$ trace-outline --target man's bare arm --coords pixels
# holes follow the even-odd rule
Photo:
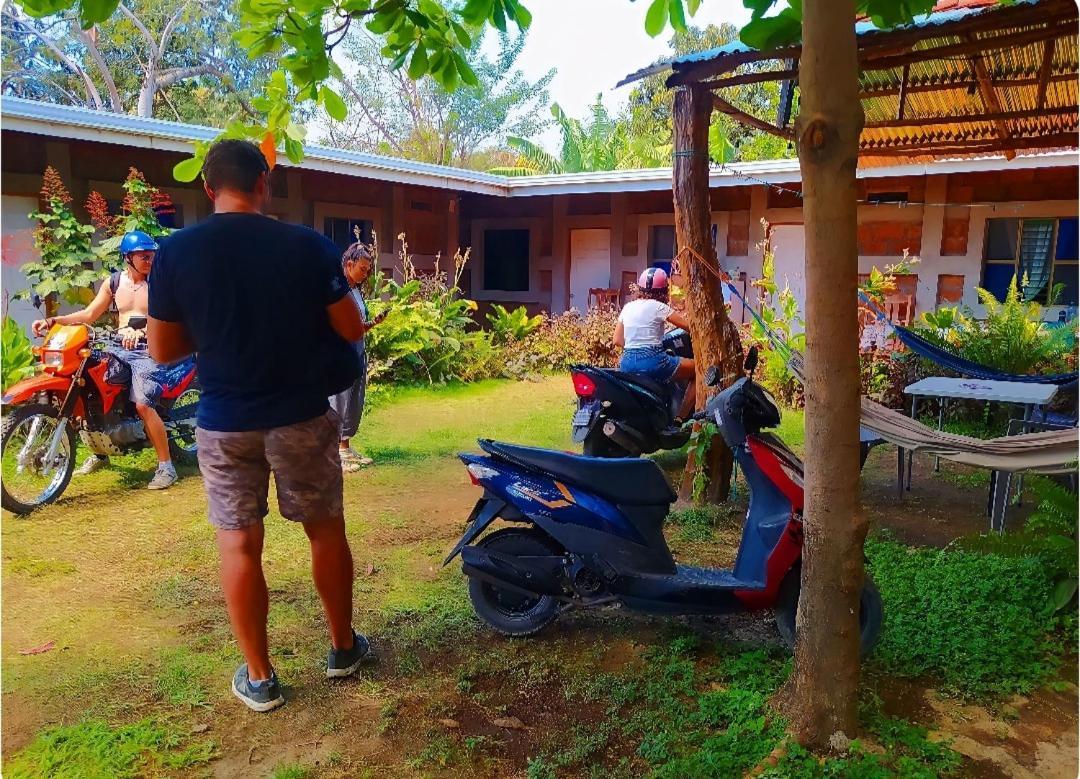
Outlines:
[[[113,298],[110,286],[109,279],[105,279],[101,284],[95,297],[91,303],[83,309],[72,313],[35,321],[32,325],[32,329],[35,335],[42,335],[54,324],[66,325],[81,324],[92,324],[105,314]]]
[[[326,308],[331,325],[337,334],[349,342],[359,341],[365,335],[365,323],[358,307],[352,295],[346,295]]]
[[[152,359],[159,363],[166,364],[179,360],[193,353],[196,349],[183,323],[158,320],[152,317],[148,317],[147,328],[147,339],[149,353]]]

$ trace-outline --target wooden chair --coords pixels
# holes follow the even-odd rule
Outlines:
[[[607,307],[618,308],[619,304],[619,290],[608,288],[590,288],[588,295],[588,308],[590,309]]]
[[[890,320],[895,324],[907,327],[911,325],[914,320],[914,300],[912,295],[891,295],[886,298],[885,302],[884,309]]]

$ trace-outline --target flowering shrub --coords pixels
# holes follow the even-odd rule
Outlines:
[[[612,340],[619,313],[611,308],[599,308],[582,315],[573,310],[557,315],[547,315],[535,330],[523,339],[506,343],[503,347],[506,374],[517,377],[543,372],[566,370],[570,365],[581,363],[615,368],[620,353]]]
[[[124,234],[137,229],[156,238],[169,234],[170,230],[161,226],[159,219],[160,215],[175,213],[175,208],[168,194],[149,184],[138,169],[131,167],[123,186],[125,193],[119,214],[113,215],[109,213],[107,201],[100,193],[94,191],[88,196],[85,207],[95,228],[103,234],[102,239],[94,249],[94,253],[104,268],[116,268],[120,266],[119,245]]]
[[[46,168],[41,193],[42,209],[28,215],[39,223],[34,230],[34,243],[40,254],[40,261],[25,263],[21,269],[31,283],[31,289],[22,291],[15,297],[27,299],[34,293],[39,295],[50,309],[54,308],[59,297],[73,304],[86,303],[90,298],[90,286],[97,277],[92,265],[94,258],[91,247],[91,238],[95,228],[80,223],[70,208],[72,199],[57,171],[50,166]]]

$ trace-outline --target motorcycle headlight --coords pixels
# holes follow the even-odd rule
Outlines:
[[[57,368],[63,365],[64,360],[62,351],[46,351],[44,354],[43,363],[46,368]]]

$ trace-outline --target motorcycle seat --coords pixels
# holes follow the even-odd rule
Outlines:
[[[662,398],[666,398],[671,394],[671,388],[670,383],[666,384],[658,382],[641,375],[612,369],[605,371],[613,378],[619,381],[626,383],[634,384]]]
[[[634,458],[597,458],[532,447],[517,445],[480,438],[478,443],[484,451],[495,457],[525,468],[542,472],[550,476],[593,492],[618,505],[666,505],[676,501],[676,496],[659,466],[653,460]]]

